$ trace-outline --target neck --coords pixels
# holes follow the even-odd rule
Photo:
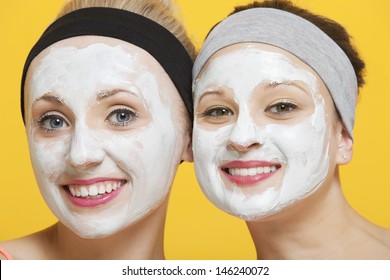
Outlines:
[[[323,186],[308,197],[292,205],[278,213],[257,221],[247,222],[248,227],[256,247],[258,259],[362,259],[379,258],[389,256],[389,232],[385,233],[387,241],[383,242],[383,230],[367,221],[355,212],[346,201],[342,193],[337,174],[337,179],[327,186]]]
[[[164,252],[163,241],[165,218],[166,216],[168,197],[161,205],[141,220],[108,237],[86,239],[77,235],[60,222],[50,229],[49,247],[53,248],[52,255],[48,258],[55,259],[102,259],[106,260],[111,259],[164,259]]]

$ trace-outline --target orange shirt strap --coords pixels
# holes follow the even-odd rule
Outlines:
[[[13,259],[12,257],[4,248],[0,247],[0,254],[2,254],[7,260],[11,260]]]

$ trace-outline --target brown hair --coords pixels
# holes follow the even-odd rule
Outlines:
[[[359,87],[361,87],[365,84],[364,77],[364,72],[365,64],[352,44],[348,33],[344,27],[338,23],[330,19],[313,13],[305,9],[295,6],[290,0],[265,0],[261,2],[256,1],[250,4],[236,7],[230,15],[245,10],[258,7],[279,9],[299,16],[307,20],[315,25],[325,33],[334,41],[335,41],[345,53],[351,62],[355,72]]]

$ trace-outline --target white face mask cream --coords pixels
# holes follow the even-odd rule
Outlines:
[[[104,39],[110,44],[100,43],[101,39],[81,48],[58,44],[53,47],[30,68],[30,78],[27,83],[26,110],[28,139],[32,163],[40,190],[47,204],[60,221],[82,237],[101,237],[110,235],[139,220],[156,208],[166,199],[183,152],[184,138],[179,132],[178,120],[173,119],[174,94],[179,94],[164,70],[153,57],[138,47],[109,38]],[[71,38],[66,41],[77,42],[77,38]]]
[[[194,104],[196,112],[193,135],[193,146],[196,175],[204,193],[215,205],[224,211],[246,220],[252,220],[273,214],[294,202],[302,199],[311,193],[323,182],[329,167],[329,130],[327,125],[324,99],[318,90],[317,79],[313,74],[294,63],[284,54],[273,51],[263,50],[259,47],[249,47],[227,51],[212,58],[196,81],[194,87]],[[287,122],[280,115],[277,120],[268,118],[275,107],[262,115],[264,105],[259,100],[272,102],[280,97],[269,95],[265,98],[263,92],[268,90],[266,85],[285,85],[286,90],[279,94],[283,102],[295,99],[300,102],[297,95],[290,96],[289,88],[301,83],[307,89],[307,93],[300,93],[310,106],[309,114],[302,116],[298,109],[289,113],[293,121]],[[217,106],[219,101],[225,104],[233,104],[235,115],[234,120],[222,125],[209,125],[199,109]],[[207,98],[214,95],[223,96],[214,99],[208,107]],[[231,98],[226,92],[231,93]],[[277,105],[281,108],[285,105]]]

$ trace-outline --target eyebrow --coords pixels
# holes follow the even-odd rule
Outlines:
[[[283,80],[285,81],[275,82],[277,81],[268,82],[264,82],[264,85],[266,89],[273,88],[275,88],[279,86],[284,85],[292,86],[296,87],[306,93],[309,93],[307,89],[299,84],[292,80]]]
[[[55,95],[50,92],[48,92],[40,96],[33,101],[33,104],[41,100],[43,100],[55,103],[62,105],[65,103],[63,99]]]
[[[223,92],[212,90],[208,91],[207,91],[204,93],[202,95],[199,99],[198,103],[200,103],[203,98],[207,96],[212,95],[223,96],[224,94]]]
[[[66,103],[65,102],[61,97],[57,96],[50,92],[48,92],[36,98],[33,102],[34,105],[38,101],[42,100],[55,103],[60,105],[64,105]],[[111,90],[105,91],[100,91],[97,95],[97,101],[99,101],[103,99],[114,95],[120,92],[124,92],[138,96],[137,94],[131,91],[120,89],[115,89]]]
[[[122,89],[114,89],[110,90],[106,90],[100,91],[97,95],[97,101],[100,101],[105,98],[112,96],[121,92],[123,92],[128,93],[137,96],[139,95],[135,93],[135,92]]]

